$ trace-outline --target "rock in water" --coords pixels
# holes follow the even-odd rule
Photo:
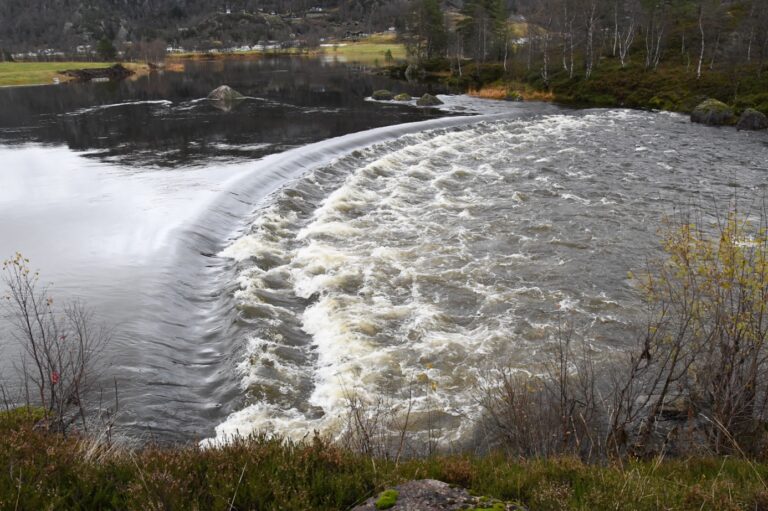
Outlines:
[[[413,98],[407,93],[399,93],[401,94],[397,94],[394,98],[395,101],[409,101]]]
[[[454,487],[441,481],[425,479],[407,482],[395,487],[395,491],[390,490],[371,498],[362,505],[356,507],[351,511],[377,511],[383,509],[391,509],[391,511],[458,511],[471,508],[503,511],[522,511],[526,508],[515,502],[505,502],[483,497],[471,496],[466,489]]]
[[[443,104],[441,100],[431,94],[425,93],[422,97],[417,100],[417,106],[435,106]]]
[[[718,126],[722,125],[733,124],[735,117],[732,109],[727,105],[715,99],[707,99],[698,105],[691,114],[691,122],[700,123],[713,126]]]
[[[378,91],[374,91],[372,95],[372,99],[382,101],[387,101],[392,100],[394,96],[393,96],[392,92],[391,92],[387,90],[376,90]]]
[[[736,126],[738,130],[759,130],[768,129],[768,117],[759,111],[748,107],[741,115]]]
[[[242,99],[244,98],[244,96],[227,85],[223,85],[211,91],[211,92],[208,96],[209,100],[230,102]]]

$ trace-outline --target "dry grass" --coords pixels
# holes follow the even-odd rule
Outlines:
[[[537,90],[521,84],[513,83],[505,84],[497,84],[485,85],[479,88],[471,88],[467,93],[471,96],[488,99],[503,100],[507,99],[510,92],[515,91],[526,101],[540,101],[549,102],[554,101],[555,97],[554,93],[550,91]]]

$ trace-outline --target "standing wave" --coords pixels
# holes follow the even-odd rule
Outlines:
[[[427,130],[354,151],[314,170],[274,193],[258,212],[250,230],[219,254],[237,261],[237,317],[250,333],[236,365],[248,403],[216,428],[216,442],[258,431],[300,438],[316,430],[338,435],[351,402],[389,404],[394,412],[409,407],[414,428],[438,428],[442,442],[459,442],[470,437],[479,415],[476,393],[500,367],[540,373],[554,354],[557,333],[566,325],[584,339],[597,358],[622,350],[632,338],[640,301],[625,275],[657,251],[654,226],[673,205],[697,199],[703,189],[717,198],[730,197],[735,183],[751,190],[765,185],[766,160],[757,140],[734,136],[726,148],[707,146],[708,132],[684,122],[680,116],[620,110],[603,110],[529,118],[482,121],[468,126]],[[711,170],[713,158],[720,162],[717,173]]]

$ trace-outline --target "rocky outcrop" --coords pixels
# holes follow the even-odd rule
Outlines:
[[[210,100],[215,101],[231,102],[239,100],[244,99],[244,96],[227,85],[223,85],[210,92],[207,98]]]
[[[738,130],[759,130],[768,129],[768,117],[759,111],[748,107],[741,115],[736,126]]]
[[[394,511],[448,511],[471,510],[504,511],[524,511],[526,508],[516,503],[469,495],[468,491],[462,488],[455,487],[441,481],[427,479],[406,482],[373,497],[360,506],[355,507],[352,511],[377,511],[383,509],[390,509]]]
[[[410,94],[406,93],[399,93],[401,94],[397,94],[394,98],[395,101],[411,101],[412,98]]]
[[[372,95],[372,99],[382,101],[387,101],[392,100],[394,96],[393,93],[388,90],[375,90]]]
[[[441,100],[431,94],[425,93],[422,97],[417,100],[417,106],[433,106],[442,105],[443,103]]]
[[[82,82],[86,82],[94,80],[103,80],[116,81],[124,79],[134,74],[134,72],[126,68],[120,64],[105,68],[80,69],[66,70],[59,73],[71,78],[75,81]]]
[[[715,99],[707,99],[698,105],[691,114],[691,121],[697,123],[713,126],[729,125],[734,123],[735,119],[733,110],[726,104]]]

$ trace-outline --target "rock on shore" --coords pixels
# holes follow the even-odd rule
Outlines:
[[[491,511],[525,511],[525,507],[512,502],[505,502],[484,497],[472,496],[466,489],[455,487],[437,480],[424,479],[407,482],[397,486],[392,490],[388,490],[369,499],[362,505],[356,507],[351,511],[377,511],[383,509],[390,509],[394,511],[456,511],[468,509],[481,509]]]
[[[768,117],[759,111],[748,107],[741,115],[736,126],[738,130],[759,130],[768,129]]]
[[[691,114],[691,121],[697,123],[714,126],[728,125],[734,123],[735,119],[734,112],[729,106],[722,102],[715,99],[707,99],[698,105]]]
[[[62,71],[60,74],[67,76],[78,82],[86,82],[97,79],[115,81],[124,79],[134,74],[134,72],[120,64],[116,64],[106,68],[76,69]]]

